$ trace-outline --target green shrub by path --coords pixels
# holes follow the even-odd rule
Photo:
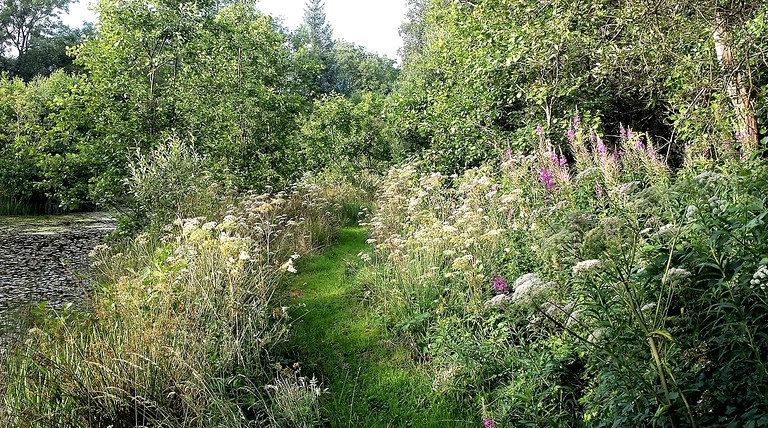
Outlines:
[[[581,128],[577,117],[572,123],[570,162],[539,135],[540,151],[528,156],[501,152],[501,167],[484,166],[453,177],[421,170],[419,164],[392,168],[380,192],[378,210],[369,222],[375,249],[364,283],[367,297],[392,331],[392,339],[416,353],[435,390],[475,409],[477,416],[496,426],[759,426],[768,422],[767,320],[768,298],[764,285],[768,276],[767,218],[768,214],[768,164],[759,158],[743,164],[725,146],[720,161],[690,159],[686,168],[673,174],[645,136],[625,129],[618,147],[609,149],[600,137]]]
[[[325,391],[320,400],[323,418],[327,426],[379,427],[398,426],[449,427],[474,426],[473,416],[465,411],[460,404],[433,391],[430,379],[421,371],[410,349],[390,340],[387,331],[361,294],[359,281],[366,276],[359,257],[368,251],[367,230],[359,227],[350,227],[342,230],[336,242],[320,254],[303,258],[297,264],[298,274],[284,277],[290,287],[284,290],[293,296],[287,303],[292,306],[290,313],[294,319],[289,340],[283,350],[285,364],[300,363],[302,374],[316,376]]]
[[[346,222],[344,204],[361,203],[359,195],[309,179],[285,193],[245,195],[225,200],[231,205],[220,208],[225,217],[212,220],[201,218],[179,219],[162,234],[146,234],[94,251],[95,280],[90,313],[67,311],[40,314],[22,342],[12,349],[4,362],[0,407],[1,426],[203,426],[264,426],[289,420],[309,426],[316,417],[318,386],[293,372],[275,369],[271,350],[284,339],[287,327],[286,312],[271,301],[281,275],[291,269],[296,256],[328,243],[340,226]],[[286,407],[284,403],[301,403],[301,407]]]

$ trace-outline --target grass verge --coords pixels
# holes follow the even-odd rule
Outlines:
[[[474,426],[471,415],[433,391],[429,382],[408,350],[391,340],[386,327],[362,301],[352,268],[358,253],[369,248],[366,243],[367,231],[360,227],[349,227],[342,229],[335,244],[321,254],[308,256],[299,261],[297,275],[286,278],[291,295],[291,316],[295,319],[292,335],[286,346],[284,364],[292,364],[298,360],[305,375],[316,375],[328,391],[322,402],[323,417],[329,426],[336,427],[451,427]]]

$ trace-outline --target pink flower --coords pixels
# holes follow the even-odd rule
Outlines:
[[[554,177],[551,171],[546,168],[540,168],[539,175],[540,181],[542,185],[546,191],[551,191],[555,189]]]
[[[486,417],[484,417],[483,420],[484,428],[496,428],[495,421],[494,423],[493,419]]]
[[[507,282],[502,278],[497,276],[494,280],[493,285],[494,289],[501,292],[508,293],[509,291],[509,286]]]
[[[575,139],[575,135],[576,133],[574,129],[569,129],[567,133],[567,136],[568,140],[572,141]]]
[[[597,196],[602,196],[604,191],[603,186],[599,183],[595,183],[595,192]]]
[[[599,154],[604,155],[608,153],[608,150],[604,143],[602,139],[598,138],[597,141],[597,150]]]
[[[539,123],[536,128],[536,133],[540,138],[543,134],[543,129],[541,125]]]

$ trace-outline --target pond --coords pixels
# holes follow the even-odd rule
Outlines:
[[[17,316],[19,309],[35,303],[48,302],[53,309],[69,303],[76,305],[82,304],[85,299],[87,283],[88,254],[94,247],[103,242],[104,236],[115,229],[115,220],[107,213],[86,213],[52,216],[22,217],[0,217],[0,346],[4,336],[18,327],[19,321]]]

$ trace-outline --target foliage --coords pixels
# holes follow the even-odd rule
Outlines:
[[[422,165],[405,165],[391,170],[381,191],[379,211],[369,221],[377,250],[366,285],[376,308],[431,373],[437,389],[477,408],[479,414],[501,426],[757,426],[768,420],[766,397],[768,376],[764,369],[766,296],[762,286],[766,260],[764,218],[767,214],[763,160],[740,166],[734,152],[729,162],[693,161],[674,177],[647,136],[623,128],[619,146],[612,150],[577,117],[570,121],[569,148],[576,162],[569,162],[542,134],[533,136],[541,148],[532,156],[501,151],[501,168],[487,165],[453,177],[423,169]]]
[[[66,10],[70,0],[3,0],[0,9],[0,39],[2,48],[11,47],[19,57],[23,57],[38,37],[44,36],[58,25],[58,15],[62,10]]]
[[[740,139],[739,111],[731,94],[736,92],[762,106],[762,95],[749,88],[761,88],[766,48],[765,31],[765,5],[760,2],[617,2],[514,1],[498,0],[474,2],[439,0],[413,4],[409,27],[405,27],[410,52],[395,93],[393,125],[406,150],[416,154],[427,147],[426,159],[435,168],[447,174],[482,164],[498,148],[517,144],[516,150],[531,151],[537,144],[528,138],[540,123],[556,144],[566,150],[567,121],[559,119],[578,109],[591,125],[603,124],[608,129],[618,129],[620,125],[647,130],[676,164],[680,164],[684,145],[693,145],[699,154],[708,149],[744,145],[747,156],[753,150]],[[712,30],[723,15],[728,36],[725,46],[733,52],[733,67],[719,64]],[[615,135],[606,138],[612,142],[618,139]]]
[[[310,170],[320,170],[327,169],[347,174],[352,174],[362,169],[378,170],[392,158],[385,124],[382,118],[384,103],[383,97],[369,92],[361,95],[357,102],[338,95],[325,96],[316,100],[312,113],[303,122],[297,139],[302,152],[302,164]]]

